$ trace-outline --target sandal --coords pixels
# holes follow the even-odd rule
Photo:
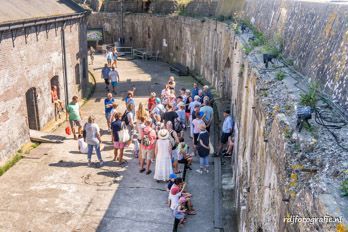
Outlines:
[[[188,214],[189,215],[196,215],[196,212],[194,210],[188,211],[187,215]]]
[[[180,174],[182,172],[180,171],[176,172],[174,173],[176,174]]]
[[[153,171],[149,170],[146,172],[146,175],[152,174],[150,173]]]
[[[138,171],[141,173],[145,171],[145,168],[143,168]]]

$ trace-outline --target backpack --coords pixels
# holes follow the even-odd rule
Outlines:
[[[149,134],[151,133],[152,129],[146,134],[144,133],[141,143],[143,143],[141,144],[147,147],[151,145],[150,137]]]
[[[174,123],[174,130],[179,133],[180,132],[184,129],[183,128],[181,121],[177,118],[175,118]]]
[[[125,112],[122,116],[121,121],[124,121],[126,125],[129,125],[128,113],[130,112],[125,111]]]
[[[170,143],[172,146],[172,150],[175,150],[177,146],[175,139],[173,135],[173,129],[170,133],[169,139]]]

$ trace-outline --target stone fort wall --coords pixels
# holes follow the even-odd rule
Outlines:
[[[330,2],[325,2],[302,0],[298,1],[288,0],[221,0],[216,14],[228,15],[232,14],[239,17],[254,21],[257,27],[271,38],[280,38],[284,46],[284,55],[290,60],[292,60],[296,69],[309,78],[309,80],[318,82],[329,96],[347,111],[348,109],[348,46],[348,26],[347,22],[348,18],[348,4],[343,2],[336,1]]]
[[[0,138],[0,164],[5,161],[20,148],[21,145],[30,141],[28,120],[33,120],[28,117],[26,99],[26,92],[31,88],[36,88],[36,95],[40,128],[42,128],[49,122],[55,118],[54,111],[54,105],[51,101],[51,97],[50,93],[52,81],[59,86],[60,98],[65,103],[64,79],[63,76],[62,45],[60,28],[56,33],[53,27],[47,32],[43,26],[37,36],[33,27],[25,40],[24,31],[18,32],[14,41],[14,47],[10,34],[4,34],[0,46],[0,84],[1,88],[0,99]],[[74,95],[82,96],[82,85],[86,82],[82,75],[86,77],[87,63],[86,26],[76,23],[65,27],[65,38],[68,86],[69,99]],[[55,76],[56,80],[52,80]],[[63,113],[62,117],[66,117]]]
[[[289,203],[289,179],[291,172],[289,160],[294,157],[287,147],[284,135],[287,122],[285,114],[274,112],[275,105],[279,103],[282,107],[288,104],[293,104],[293,93],[281,83],[276,83],[261,77],[255,68],[262,64],[262,57],[247,58],[243,53],[243,41],[228,24],[203,18],[199,19],[177,16],[156,16],[148,14],[129,14],[124,17],[124,31],[126,46],[131,46],[135,48],[144,48],[155,53],[159,52],[165,62],[177,62],[189,67],[192,72],[205,78],[217,89],[218,94],[230,100],[230,105],[225,106],[231,108],[235,116],[236,124],[236,135],[234,173],[236,207],[239,213],[239,231],[256,231],[260,229],[267,231],[290,231],[318,230],[317,225],[300,224],[292,225],[286,225],[283,219],[288,215],[309,215],[314,216],[333,215],[311,190],[305,187],[300,190],[301,194],[292,197],[291,203]],[[91,28],[108,26],[111,35],[108,39],[119,37],[120,25],[114,18],[119,18],[114,14],[97,13],[90,16],[88,24]],[[333,230],[335,224],[322,224],[319,229],[326,231]],[[272,98],[268,97],[271,93],[276,95]],[[294,110],[290,115],[293,119]]]

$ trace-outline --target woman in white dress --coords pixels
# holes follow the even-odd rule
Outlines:
[[[168,130],[164,129],[161,129],[158,133],[158,140],[156,144],[155,151],[156,162],[154,178],[158,181],[166,181],[169,179],[169,175],[173,173],[171,158],[172,149],[171,144],[169,138],[169,134]]]

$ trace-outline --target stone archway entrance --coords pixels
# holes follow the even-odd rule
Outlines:
[[[38,130],[40,130],[40,125],[38,109],[37,94],[36,88],[34,87],[33,87],[29,89],[28,90],[25,95],[26,96],[26,100],[27,112],[29,129]]]

